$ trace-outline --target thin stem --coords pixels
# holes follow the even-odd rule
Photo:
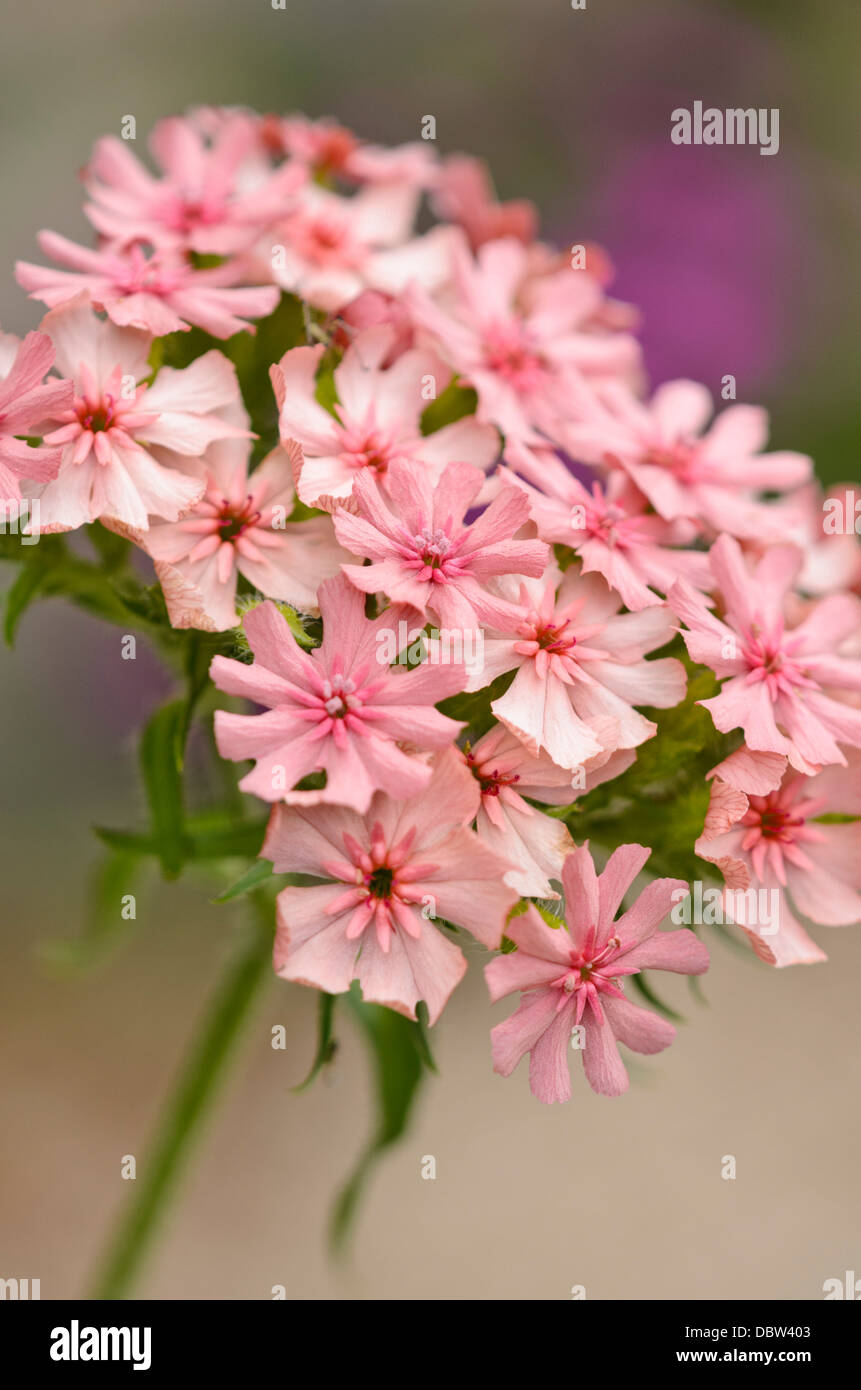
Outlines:
[[[130,1207],[122,1217],[94,1281],[89,1297],[100,1300],[125,1298],[138,1274],[172,1189],[195,1139],[240,1037],[243,1024],[270,969],[273,930],[271,905],[264,894],[253,894],[254,921],[216,990],[173,1090],[166,1103],[152,1146],[142,1163]]]

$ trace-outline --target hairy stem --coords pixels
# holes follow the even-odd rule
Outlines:
[[[269,973],[273,933],[271,905],[265,895],[254,894],[252,904],[254,918],[205,1012],[190,1051],[165,1106],[152,1145],[141,1166],[129,1208],[121,1218],[95,1278],[89,1297],[98,1300],[125,1298],[138,1275],[174,1185],[198,1135],[206,1113],[226,1072],[252,1005]]]

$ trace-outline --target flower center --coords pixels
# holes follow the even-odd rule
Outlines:
[[[657,445],[648,449],[643,457],[642,463],[662,468],[670,472],[682,482],[694,481],[698,472],[696,465],[697,449],[691,442],[680,441],[669,445]]]
[[[520,774],[510,773],[494,768],[489,770],[479,765],[474,753],[467,748],[465,755],[467,765],[479,784],[482,795],[498,797],[502,789],[514,785],[520,781]]]
[[[96,407],[82,397],[76,397],[73,408],[82,429],[95,433],[105,432],[111,429],[116,419],[115,401],[111,395],[107,394]]]
[[[530,341],[522,325],[515,322],[494,325],[485,331],[485,362],[490,370],[504,377],[519,390],[526,391],[536,388],[544,374],[544,361],[536,348]]]
[[[260,521],[262,513],[255,505],[250,494],[240,506],[233,505],[225,498],[221,499],[217,519],[217,527],[222,541],[232,543],[248,529],[254,527]]]

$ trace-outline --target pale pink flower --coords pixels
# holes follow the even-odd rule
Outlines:
[[[764,491],[784,491],[806,482],[811,475],[812,461],[802,454],[784,451],[762,454],[768,432],[768,415],[763,409],[740,404],[727,406],[706,430],[713,408],[711,395],[703,385],[682,379],[659,386],[650,403],[641,403],[623,383],[578,383],[571,400],[574,417],[559,428],[558,437],[564,448],[581,461],[621,467],[664,519],[693,518],[712,530],[742,537],[779,539],[785,532],[779,513],[759,499]]]
[[[453,155],[443,162],[434,186],[433,205],[440,218],[456,223],[463,228],[474,251],[486,242],[513,236],[525,245],[533,243],[537,233],[538,217],[535,205],[526,198],[499,203],[488,167],[483,161],[464,155]]]
[[[140,544],[154,560],[173,627],[223,630],[239,624],[236,608],[237,579],[241,573],[263,596],[286,602],[304,612],[316,611],[318,585],[337,574],[346,556],[335,540],[330,522],[324,518],[288,521],[295,504],[293,465],[284,448],[275,448],[249,476],[249,443],[231,440],[212,446],[204,459],[206,492],[186,516],[176,523],[154,523]]]
[[[217,655],[210,670],[217,688],[266,706],[268,712],[250,716],[218,711],[214,720],[220,755],[233,761],[256,758],[256,767],[241,780],[240,787],[268,802],[283,800],[289,804],[335,803],[365,812],[376,789],[397,797],[414,795],[427,785],[431,772],[426,761],[401,749],[401,742],[423,750],[439,750],[451,742],[461,726],[435,710],[434,703],[464,689],[463,668],[425,664],[414,670],[389,666],[384,637],[396,632],[406,610],[395,607],[372,621],[364,617],[364,597],[341,576],[321,584],[317,600],[323,620],[323,644],[309,653],[300,647],[275,605],[268,601],[246,613],[243,624],[255,660],[252,666]],[[327,785],[315,790],[293,790],[310,773],[325,771]]]
[[[804,561],[798,580],[798,586],[805,594],[819,596],[841,590],[861,591],[861,484],[845,483],[833,486],[825,492],[814,482],[785,498],[786,539],[800,546],[804,553]]]
[[[632,752],[601,754],[585,767],[583,779],[572,778],[570,771],[557,766],[547,754],[533,755],[504,725],[496,725],[463,754],[478,787],[480,798],[476,813],[476,830],[480,839],[508,865],[505,881],[523,896],[558,898],[549,880],[560,878],[563,859],[575,847],[566,825],[529,804],[531,800],[550,805],[568,805],[600,783],[620,774],[635,759]]]
[[[832,691],[861,692],[861,661],[840,656],[840,645],[858,628],[861,603],[854,595],[833,594],[814,604],[798,627],[787,629],[784,616],[786,599],[798,574],[802,553],[794,546],[772,546],[752,569],[748,566],[736,541],[722,534],[710,549],[710,564],[724,607],[723,621],[708,610],[702,597],[681,581],[669,592],[669,604],[690,629],[683,634],[691,658],[709,666],[724,683],[719,695],[701,702],[722,734],[741,727],[750,750],[783,754],[797,770],[809,774],[824,764],[845,763],[841,742],[861,747],[861,710],[838,701]]]
[[[669,709],[684,699],[685,675],[681,662],[669,657],[645,660],[645,654],[667,643],[674,633],[674,617],[668,607],[651,607],[638,613],[620,613],[620,597],[598,576],[582,576],[573,567],[566,572],[556,593],[559,572],[552,565],[542,580],[521,583],[520,600],[509,623],[485,635],[483,669],[471,679],[469,688],[480,688],[508,670],[518,672],[508,690],[491,704],[494,714],[536,755],[544,749],[560,768],[576,769],[603,752],[634,748],[655,734],[657,726],[635,709],[636,704]],[[600,725],[613,720],[612,736]]]
[[[861,758],[853,751],[847,767],[830,767],[810,778],[789,770],[778,788],[765,795],[746,795],[717,778],[714,782],[704,832],[696,844],[697,855],[719,866],[727,885],[724,901],[727,917],[744,929],[759,958],[776,966],[822,961],[827,957],[809,935],[795,914],[820,925],[839,926],[861,923],[861,820],[833,823],[820,820],[829,815],[861,816]],[[760,914],[758,904],[762,894],[775,895],[765,899],[766,911]]]
[[[58,410],[44,440],[62,451],[62,461],[55,480],[28,489],[28,494],[40,498],[40,526],[43,531],[64,531],[100,519],[140,532],[147,531],[149,515],[175,521],[202,495],[204,481],[180,471],[217,440],[248,435],[248,431],[230,419],[240,400],[234,366],[217,351],[208,352],[184,369],[161,368],[153,385],[145,384],[152,370],[147,360],[152,341],[147,334],[96,317],[85,295],[47,314],[42,326],[55,345],[57,368],[74,382],[74,397],[67,410]]]
[[[601,377],[631,372],[639,361],[639,346],[629,334],[603,331],[592,324],[602,305],[602,288],[591,275],[567,267],[544,274],[534,274],[534,256],[512,236],[483,244],[473,258],[462,236],[452,243],[452,289],[445,302],[434,302],[420,285],[411,286],[404,299],[416,323],[478,396],[477,418],[493,423],[508,436],[536,440],[535,430],[562,409],[569,396],[569,378],[573,368]]]
[[[167,248],[146,252],[139,244],[88,249],[52,232],[40,232],[38,241],[45,254],[69,269],[48,268],[25,262],[16,263],[17,282],[34,297],[54,308],[87,291],[96,307],[105,311],[116,325],[136,327],[160,336],[196,325],[217,338],[226,338],[242,330],[255,331],[247,321],[272,314],[279,300],[278,290],[271,285],[249,286],[240,283],[246,271],[238,259],[210,269],[195,269],[178,250]]]
[[[436,157],[426,142],[413,142],[394,147],[374,145],[361,139],[347,128],[328,118],[312,120],[299,113],[291,116],[264,118],[266,144],[274,152],[289,155],[318,179],[336,179],[349,184],[402,182],[422,188],[435,180]]]
[[[538,540],[513,538],[528,516],[528,501],[517,488],[504,487],[475,522],[467,525],[463,518],[474,503],[485,479],[481,470],[468,464],[450,463],[436,482],[417,465],[395,462],[388,469],[385,493],[368,468],[355,475],[351,504],[357,515],[342,507],[333,514],[338,541],[354,554],[370,558],[371,565],[347,565],[342,568],[354,585],[366,593],[384,592],[392,601],[408,604],[420,614],[433,614],[445,628],[473,632],[481,623],[505,621],[513,606],[490,591],[486,581],[503,574],[540,576],[549,558],[548,546]]]
[[[530,514],[542,539],[570,547],[579,556],[583,573],[599,572],[620,595],[626,607],[635,612],[662,602],[658,592],[666,594],[680,576],[697,588],[710,588],[711,574],[706,553],[678,548],[675,543],[683,538],[679,523],[669,523],[649,511],[648,501],[621,471],[613,472],[605,482],[594,481],[590,491],[562,462],[555,450],[542,446],[530,447],[512,440],[505,451],[506,462],[527,480],[511,479],[525,489],[530,500]]]
[[[658,929],[678,893],[688,886],[672,877],[653,880],[618,920],[614,917],[629,887],[645,865],[651,850],[631,843],[614,850],[602,874],[597,876],[587,844],[568,856],[563,867],[567,927],[550,928],[533,906],[506,925],[506,935],[518,945],[515,952],[497,957],[484,969],[493,1003],[518,990],[523,996],[516,1013],[492,1029],[494,1071],[509,1076],[525,1053],[530,1052],[530,1088],[545,1104],[571,1099],[568,1061],[574,1029],[581,1028],[578,1038],[587,1080],[597,1094],[619,1095],[628,1089],[629,1079],[618,1050],[619,1042],[641,1054],[660,1052],[674,1040],[676,1030],[668,1021],[632,1003],[623,992],[624,977],[656,968],[686,974],[702,974],[710,964],[706,947],[687,929],[662,933]]]
[[[380,1003],[414,1019],[420,999],[427,1005],[430,1024],[435,1022],[467,968],[463,954],[434,924],[438,918],[465,928],[487,948],[499,946],[507,916],[518,897],[502,880],[503,863],[465,826],[474,804],[473,782],[451,748],[437,758],[433,776],[424,791],[409,801],[397,801],[378,792],[363,817],[347,807],[274,807],[261,855],[273,861],[276,872],[298,872],[335,881],[316,886],[285,888],[278,896],[274,965],[279,976],[332,993],[344,993],[356,978],[366,1001]]]
[[[392,343],[383,365],[388,366],[414,345],[415,335],[412,321],[400,298],[370,289],[362,292],[340,310],[333,334],[333,343],[342,349],[348,347],[357,333],[366,329],[386,325],[392,329],[394,334]]]
[[[433,383],[436,393],[444,388],[452,374],[433,353],[417,350],[407,352],[388,368],[383,367],[395,338],[394,330],[384,327],[365,330],[356,337],[333,374],[338,398],[333,414],[323,408],[315,397],[315,377],[324,347],[293,347],[270,371],[279,409],[279,427],[282,441],[296,440],[304,456],[297,478],[298,497],[307,505],[331,510],[336,503],[350,496],[357,473],[369,469],[386,490],[389,466],[396,461],[414,462],[435,482],[451,461],[467,462],[487,470],[499,454],[499,438],[494,428],[467,417],[424,437],[420,428],[421,415],[429,403],[428,382]]]
[[[90,201],[84,208],[91,222],[104,237],[117,242],[136,241],[189,248],[201,253],[228,255],[247,248],[267,225],[286,213],[296,190],[308,176],[300,165],[284,166],[276,172],[266,168],[257,152],[257,120],[244,112],[229,112],[208,141],[192,120],[178,116],[161,120],[150,133],[149,146],[163,174],[154,177],[141,163],[126,142],[111,135],[98,140],[84,175]]]
[[[366,186],[352,197],[343,197],[313,184],[301,192],[295,210],[275,227],[258,251],[258,262],[282,288],[299,296],[316,307],[334,314],[369,287],[389,294],[399,294],[413,279],[433,292],[449,275],[451,241],[455,230],[441,225],[418,237],[411,236],[420,190],[411,183],[393,182]]]
[[[0,333],[0,502],[21,501],[21,479],[43,484],[55,476],[62,457],[62,450],[55,445],[30,446],[22,436],[41,436],[47,419],[71,405],[73,390],[71,382],[43,378],[54,363],[54,348],[49,338],[42,332],[30,332],[22,342],[12,334]]]

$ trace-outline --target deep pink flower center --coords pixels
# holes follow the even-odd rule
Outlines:
[[[340,428],[341,460],[346,466],[356,471],[367,468],[371,469],[379,476],[384,476],[392,463],[408,457],[400,443],[388,432],[375,426],[372,417],[360,424],[347,424]]]
[[[749,669],[748,680],[753,682],[764,681],[767,685],[770,698],[774,701],[780,694],[789,694],[794,687],[816,688],[816,682],[808,679],[801,665],[792,658],[796,641],[783,633],[782,622],[776,631],[767,633],[757,624],[753,624],[746,636],[742,655]]]
[[[518,390],[527,391],[536,388],[545,373],[545,362],[538,349],[521,323],[513,320],[506,323],[494,324],[485,329],[484,338],[485,361],[488,368],[506,379]]]
[[[681,482],[693,482],[700,472],[697,466],[697,448],[693,443],[682,441],[667,445],[657,445],[648,449],[642,459],[642,463],[665,469],[670,472]]]
[[[502,789],[513,786],[521,780],[519,774],[503,771],[495,767],[480,766],[473,751],[467,750],[465,754],[466,762],[473,775],[479,783],[482,795],[498,797]]]
[[[258,524],[262,515],[251,494],[249,494],[240,505],[231,504],[226,498],[222,498],[215,522],[222,541],[230,543]]]
[[[749,808],[740,823],[745,829],[741,848],[749,854],[756,874],[761,881],[769,868],[782,884],[786,881],[784,859],[802,869],[811,866],[804,846],[824,840],[823,830],[810,822],[824,809],[826,798],[805,798],[802,786],[794,780],[766,796],[749,796]]]
[[[572,947],[569,954],[570,967],[550,984],[559,991],[558,1011],[572,999],[576,1000],[576,1023],[580,1021],[588,1002],[600,1018],[601,1012],[599,996],[603,994],[617,998],[625,998],[614,978],[617,972],[612,966],[624,949],[619,935],[612,936],[603,947],[597,948],[597,929],[593,925],[587,932],[581,948]]]
[[[352,911],[346,930],[347,939],[358,939],[373,921],[379,946],[386,953],[390,948],[392,935],[399,928],[416,940],[421,936],[421,919],[414,910],[428,897],[421,882],[436,872],[437,864],[414,861],[411,854],[417,831],[414,825],[393,844],[388,844],[381,822],[375,822],[371,829],[368,843],[361,843],[345,830],[342,837],[347,859],[327,863],[323,867],[334,878],[349,886],[346,893],[338,896],[328,910],[332,912]]]

